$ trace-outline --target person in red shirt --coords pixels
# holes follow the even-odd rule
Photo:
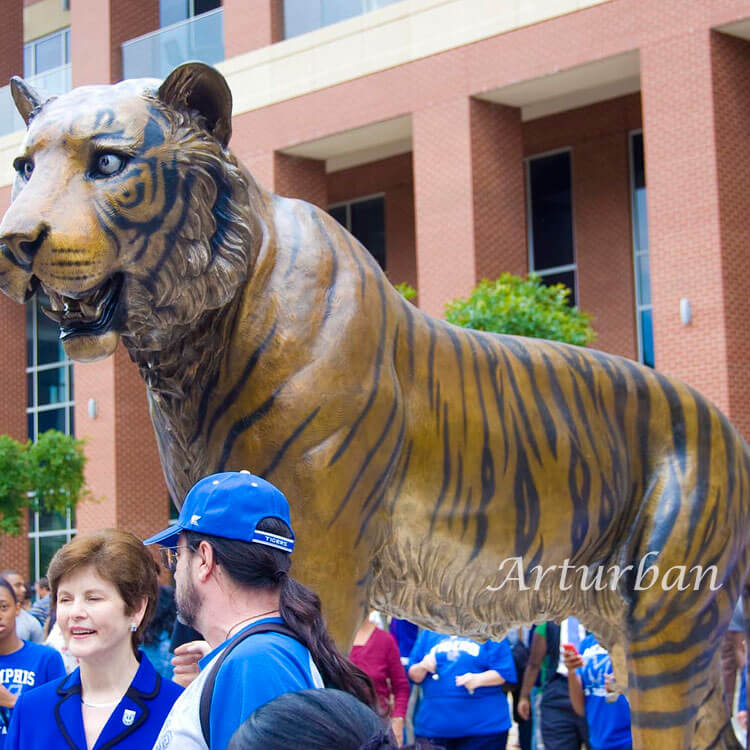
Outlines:
[[[350,660],[368,674],[372,680],[384,716],[390,716],[393,731],[400,745],[403,741],[403,727],[410,691],[410,686],[401,660],[397,643],[391,634],[377,627],[373,622],[366,620],[356,634],[350,656]]]

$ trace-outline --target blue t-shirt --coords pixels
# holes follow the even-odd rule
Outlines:
[[[606,701],[605,675],[613,673],[610,656],[606,650],[600,646],[593,635],[589,634],[581,644],[581,653],[584,659],[584,666],[577,670],[582,683],[585,700],[585,713],[589,731],[589,743],[592,750],[631,750],[632,746],[630,711],[625,695],[619,695],[615,702]]]
[[[428,674],[421,684],[423,694],[414,722],[415,734],[424,737],[462,737],[497,734],[512,727],[506,695],[500,686],[479,687],[471,695],[465,687],[456,685],[456,677],[468,673],[479,673],[494,669],[508,682],[517,682],[517,674],[509,645],[505,639],[499,642],[491,641],[481,644],[468,638],[438,634],[424,629],[419,634],[410,655],[409,667],[419,662],[431,651],[436,659],[437,671],[435,675]]]
[[[35,687],[55,679],[63,677],[66,673],[62,659],[59,653],[50,647],[23,640],[23,647],[12,654],[0,656],[0,683],[11,693],[17,696]],[[12,709],[2,707],[0,711],[0,723],[2,727],[0,733],[0,748],[4,747],[5,739],[10,721]]]
[[[247,638],[232,650],[219,669],[211,702],[210,719],[210,750],[225,750],[234,732],[257,708],[284,693],[323,687],[323,683],[307,648],[295,639],[286,635],[271,632],[255,634]],[[188,687],[175,704],[162,728],[154,747],[155,750],[197,750],[205,747],[199,720],[200,697],[212,663],[227,646],[246,629],[262,622],[284,622],[279,618],[264,618],[248,626],[216,648],[200,661],[201,673]]]

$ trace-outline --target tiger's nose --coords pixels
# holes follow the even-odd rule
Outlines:
[[[49,233],[49,228],[43,223],[26,232],[10,232],[0,235],[0,249],[4,257],[17,266],[27,272],[31,273],[33,259]]]

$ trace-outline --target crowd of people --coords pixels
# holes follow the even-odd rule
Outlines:
[[[35,748],[153,748],[157,750],[285,750],[289,748],[369,750],[407,746],[421,750],[581,750],[625,750],[632,747],[629,705],[615,682],[610,654],[574,617],[513,631],[503,640],[483,642],[421,629],[401,619],[386,623],[374,613],[359,627],[348,657],[339,651],[325,627],[319,597],[289,574],[295,542],[287,499],[275,486],[248,472],[226,472],[202,478],[186,496],[177,522],[144,542],[125,531],[109,530],[78,536],[59,550],[33,592],[16,570],[0,574],[0,750]],[[747,657],[740,603],[721,650],[725,696],[739,729],[747,730]],[[174,586],[159,583],[165,568],[173,574]],[[162,570],[155,561],[154,548],[161,554]]]

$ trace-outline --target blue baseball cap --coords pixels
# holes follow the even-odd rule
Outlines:
[[[176,546],[179,535],[183,530],[230,539],[261,544],[291,553],[294,547],[295,538],[291,526],[289,504],[283,493],[269,482],[244,470],[237,472],[225,472],[209,475],[198,481],[187,494],[176,523],[144,541],[144,545],[157,544],[168,547]],[[291,533],[291,539],[257,529],[257,524],[266,517],[278,518],[287,525]]]

